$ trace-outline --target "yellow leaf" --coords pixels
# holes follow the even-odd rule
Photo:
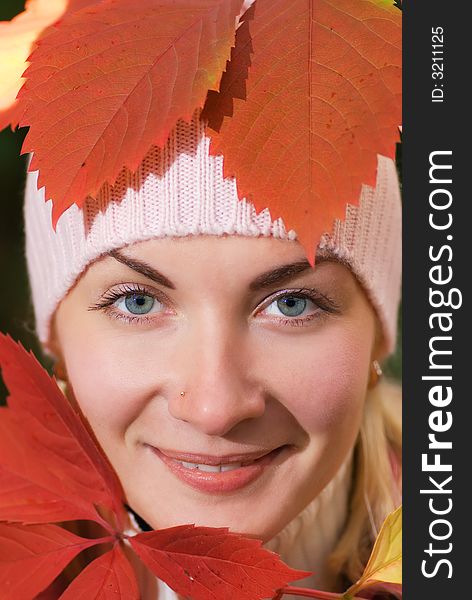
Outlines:
[[[398,584],[402,584],[402,507],[400,507],[387,517],[380,531],[374,546],[372,553],[362,576],[355,584],[348,589],[344,596],[346,600],[353,597],[359,592],[369,586],[379,582]]]
[[[60,17],[64,13],[69,0],[29,0],[26,4],[26,10],[18,15],[10,21],[0,22],[0,129],[8,124],[8,115],[15,102],[16,96],[24,81],[22,75],[28,65],[27,60],[33,45],[43,31]]]

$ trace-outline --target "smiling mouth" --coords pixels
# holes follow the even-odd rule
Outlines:
[[[150,446],[153,452],[169,469],[175,476],[188,485],[197,490],[209,493],[218,493],[234,491],[244,487],[256,480],[270,467],[280,463],[280,457],[290,446],[284,445],[274,449],[262,451],[255,453],[226,456],[216,456],[176,452],[168,450],[163,450]]]

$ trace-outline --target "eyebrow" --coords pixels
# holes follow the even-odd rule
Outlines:
[[[119,250],[112,250],[107,254],[110,256],[131,269],[154,281],[155,283],[171,289],[175,289],[175,285],[164,275],[154,268],[142,261],[128,257],[119,252]]]
[[[257,276],[250,284],[250,290],[255,291],[274,286],[282,283],[308,270],[312,270],[312,266],[309,261],[305,259],[276,267]],[[124,265],[150,279],[156,283],[170,289],[176,289],[175,285],[164,275],[148,264],[140,260],[128,257],[123,254],[118,250],[112,250],[107,254]],[[316,265],[329,261],[330,257],[317,257]]]
[[[312,270],[312,266],[309,261],[305,259],[280,266],[263,273],[255,278],[250,285],[250,290],[258,290],[280,284],[308,270]],[[317,265],[328,260],[327,258],[318,257],[316,261]]]

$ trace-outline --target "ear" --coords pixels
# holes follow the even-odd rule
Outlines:
[[[373,347],[372,345],[371,362],[377,360],[380,364],[386,358],[388,354],[381,324],[379,319],[376,314],[375,321],[375,333]]]

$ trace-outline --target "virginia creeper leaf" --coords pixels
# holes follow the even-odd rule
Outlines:
[[[0,408],[0,519],[17,522],[0,523],[0,581],[7,584],[0,588],[0,600],[15,598],[32,598],[44,590],[46,599],[57,592],[48,586],[54,581],[64,583],[58,577],[66,565],[82,550],[95,545],[114,542],[114,549],[93,560],[70,585],[61,598],[86,598],[131,600],[140,598],[134,571],[120,545],[125,540],[151,571],[179,592],[196,600],[219,599],[258,600],[269,596],[292,580],[309,575],[285,566],[277,555],[262,548],[261,542],[230,533],[226,530],[188,525],[129,536],[129,520],[117,512],[123,499],[114,486],[119,484],[114,472],[85,426],[56,385],[33,356],[8,336],[0,334],[0,366],[10,392],[9,407]],[[102,530],[92,527],[87,530],[88,540],[45,521],[54,520],[89,519],[107,528],[110,534],[102,538],[94,538]],[[96,512],[94,502],[101,502],[100,515]],[[81,480],[77,485],[72,484],[73,475]],[[89,479],[82,473],[89,468]],[[93,487],[86,492],[86,481]],[[72,460],[78,461],[75,470]]]
[[[0,518],[10,521],[29,523],[40,523],[84,519],[101,520],[93,503],[108,502],[108,494],[100,491],[103,486],[99,480],[94,482],[87,473],[90,483],[96,485],[99,490],[85,488],[86,481],[75,485],[71,479],[72,474],[84,477],[77,465],[73,465],[62,459],[57,460],[52,449],[48,448],[46,453],[42,451],[41,442],[28,429],[29,415],[17,414],[9,408],[1,408],[0,413],[0,454],[2,461],[0,468]]]
[[[0,465],[0,520],[30,524],[50,523],[80,519],[81,520],[88,519],[93,520],[97,518],[96,510],[90,503],[84,502],[78,497],[71,501],[64,498],[61,494],[55,493],[30,481],[26,476],[22,476],[9,472],[4,466]],[[0,423],[0,435],[2,435],[2,427]]]
[[[64,11],[68,0],[28,0],[24,11],[10,21],[0,22],[0,130],[7,126],[13,117],[15,106],[15,98],[24,81],[22,75],[26,67],[26,62],[35,41],[41,33],[45,29],[59,18]]]
[[[105,0],[68,15],[40,41],[30,58],[31,64],[25,74],[27,79],[19,94],[19,121],[21,126],[31,126],[22,151],[34,151],[30,171],[40,169],[39,186],[46,185],[46,197],[54,199],[53,224],[57,222],[61,213],[74,203],[81,206],[87,195],[96,193],[105,181],[113,183],[124,166],[134,171],[153,143],[162,146],[179,117],[189,121],[196,108],[202,107],[209,89],[217,89],[234,41],[236,20],[244,0],[207,0],[164,2],[153,0]]]
[[[114,600],[118,599],[129,600],[140,600],[139,592],[136,578],[131,566],[118,543],[111,550],[93,561],[73,581],[62,595],[60,600]]]
[[[276,554],[262,548],[260,541],[244,538],[235,534],[229,534],[226,529],[199,527],[185,525],[168,529],[144,533],[129,539],[131,545],[143,562],[161,579],[178,593],[196,600],[249,600],[271,597],[277,589],[281,588],[290,581],[306,577],[309,573],[292,569],[286,566]]]
[[[42,487],[59,493],[70,500],[75,498],[102,505],[115,512],[120,519],[124,513],[122,489],[117,477],[82,422],[53,381],[32,354],[28,354],[20,344],[16,344],[10,337],[0,334],[0,363],[5,384],[10,391],[8,401],[9,409],[0,414],[5,422],[0,440],[0,454],[4,466],[12,473],[21,476]]]
[[[402,584],[402,507],[400,507],[388,516],[381,528],[370,557],[363,574],[359,580],[352,586],[347,591],[344,597],[348,600],[368,587],[377,583],[394,584]]]
[[[10,600],[14,598],[33,598],[50,584],[61,572],[70,561],[81,551],[98,543],[103,540],[91,540],[82,538],[55,525],[25,525],[0,523],[0,600]]]
[[[331,233],[335,218],[344,219],[346,203],[358,204],[362,184],[375,185],[377,153],[394,158],[401,107],[401,12],[388,0],[258,0],[247,12],[237,32],[235,48],[218,92],[210,92],[203,116],[209,121],[209,134],[212,138],[211,152],[224,155],[224,174],[236,177],[239,197],[251,200],[259,210],[269,207],[273,219],[283,217],[286,227],[295,230],[311,261],[322,233]]]

